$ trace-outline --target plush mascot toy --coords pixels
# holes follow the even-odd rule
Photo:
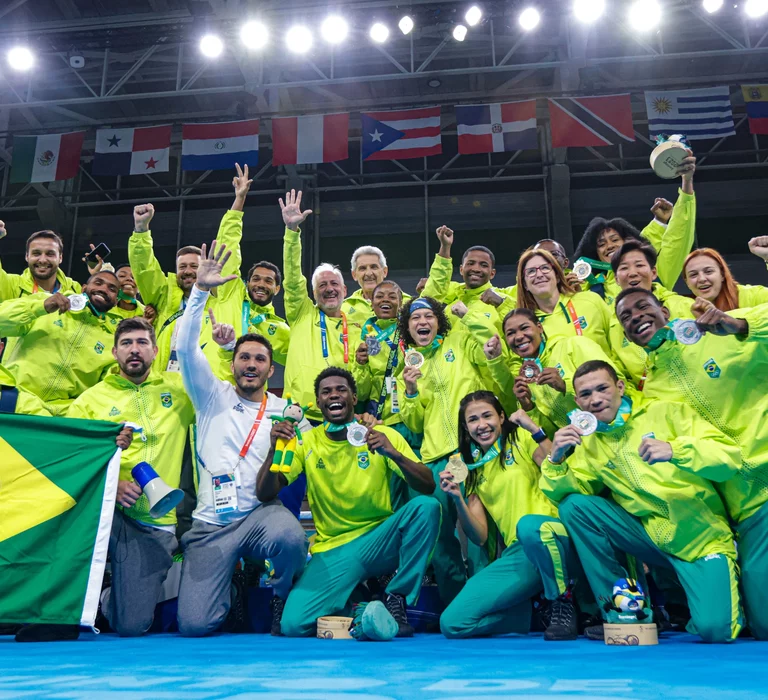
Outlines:
[[[281,415],[274,415],[269,417],[273,421],[278,421],[287,420],[295,425],[296,436],[289,441],[287,441],[282,438],[278,439],[270,471],[275,472],[290,473],[294,453],[295,443],[302,444],[302,438],[299,426],[304,417],[305,413],[313,404],[311,403],[304,407],[293,403],[289,395],[286,394],[287,404]]]

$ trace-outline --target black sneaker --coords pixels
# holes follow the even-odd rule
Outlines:
[[[415,630],[408,622],[406,610],[405,598],[398,594],[387,594],[385,601],[385,606],[387,610],[392,616],[398,624],[398,630],[397,637],[413,637]]]
[[[584,627],[583,634],[585,638],[594,641],[604,641],[604,630],[603,623],[599,623]]]
[[[271,599],[270,604],[272,618],[271,627],[271,636],[282,636],[281,623],[283,613],[285,605],[285,601],[277,596],[273,596]]]
[[[568,591],[552,601],[550,611],[550,623],[544,634],[544,639],[548,641],[565,641],[576,640],[578,636],[578,629],[577,616],[570,591]]]
[[[78,639],[80,632],[79,625],[47,624],[32,624],[22,627],[15,636],[15,641],[20,642],[41,642],[64,641],[73,641]]]
[[[231,606],[227,616],[222,626],[222,632],[235,633],[244,632],[248,631],[247,595],[246,580],[244,572],[240,570],[236,570],[232,576],[231,585]]]

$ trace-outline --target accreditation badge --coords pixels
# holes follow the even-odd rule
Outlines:
[[[237,489],[236,478],[233,472],[211,475],[214,506],[214,511],[216,515],[238,510]]]

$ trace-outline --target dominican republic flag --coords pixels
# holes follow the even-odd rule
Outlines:
[[[645,92],[645,97],[649,127],[649,136],[654,137],[661,134],[682,134],[690,140],[712,139],[735,134],[729,87],[723,87],[673,91]]]
[[[607,96],[561,98],[549,99],[549,108],[552,146],[556,148],[567,147],[588,147],[616,145],[635,141],[632,118],[630,94],[620,94]]]
[[[206,124],[186,124],[182,126],[182,170],[233,170],[236,164],[254,166],[258,164],[259,134],[259,119],[233,122]]]
[[[536,100],[530,100],[521,102],[479,105],[455,106],[458,136],[458,149],[460,154],[468,154],[513,151],[527,149],[534,149],[538,147],[536,127]]]
[[[768,135],[768,85],[745,85],[741,87],[745,103],[749,126],[750,133]]]
[[[362,144],[363,160],[386,160],[416,158],[442,154],[440,126],[441,107],[437,106],[426,108],[361,114]]]
[[[339,161],[348,159],[348,147],[349,113],[338,113],[337,114],[276,118],[272,119],[273,165],[310,164]]]
[[[93,174],[99,176],[150,174],[169,171],[169,154],[171,134],[171,125],[140,128],[103,129],[96,132],[96,145],[92,169]]]
[[[69,179],[77,175],[85,132],[32,136],[14,136],[13,153],[10,179],[12,183],[45,182]]]

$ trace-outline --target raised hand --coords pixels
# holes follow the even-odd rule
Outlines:
[[[247,164],[241,169],[240,165],[236,163],[237,176],[234,177],[232,182],[236,197],[239,199],[245,199],[253,181],[252,179],[249,179],[249,168]]]
[[[197,272],[196,286],[202,291],[207,291],[237,279],[237,275],[230,275],[224,278],[221,273],[224,266],[231,256],[231,251],[227,251],[226,246],[221,244],[217,246],[217,242],[213,241],[209,252],[207,252],[205,243],[202,246],[200,263]]]
[[[654,217],[656,219],[667,225],[673,213],[673,204],[664,198],[656,198],[653,205],[650,210]]]
[[[44,301],[44,308],[47,313],[51,313],[58,311],[60,315],[66,312],[70,309],[70,302],[67,296],[66,296],[58,292],[51,295]]]
[[[429,279],[428,277],[422,277],[419,281],[416,287],[416,295],[419,296],[423,291]]]
[[[451,312],[459,318],[463,318],[468,312],[468,309],[464,302],[458,301],[451,306]]]
[[[144,317],[148,322],[153,323],[157,315],[157,311],[155,307],[151,305],[147,304],[144,308]]]
[[[103,259],[99,256],[96,256],[96,262],[95,264],[91,262],[84,256],[81,261],[86,262],[90,276],[101,271],[104,263]],[[93,243],[89,243],[91,252],[96,249]]]
[[[483,345],[483,352],[488,360],[492,360],[501,356],[502,352],[501,340],[498,335],[495,335]]]
[[[301,213],[300,204],[301,206],[302,191],[290,190],[292,191],[286,193],[285,202],[280,197],[279,202],[284,223],[287,228],[294,231],[298,231],[299,227],[312,212],[312,210],[307,210]]]
[[[219,346],[224,347],[228,346],[236,340],[235,328],[231,325],[217,322],[214,314],[213,309],[209,308],[208,311],[212,329],[212,338]]]
[[[440,243],[440,249],[439,254],[443,257],[450,257],[450,252],[454,237],[454,231],[444,225],[442,225],[436,229],[436,234]]]
[[[499,307],[503,302],[504,298],[494,290],[489,288],[482,293],[479,299],[484,303],[495,307]]]
[[[677,171],[677,174],[681,176],[681,188],[684,193],[693,194],[693,178],[696,165],[696,159],[693,155],[692,151],[688,150],[688,156],[684,158],[680,166]]]
[[[149,231],[149,225],[155,213],[154,206],[150,203],[137,205],[134,208],[134,232],[141,233]]]
[[[720,336],[733,335],[742,335],[747,334],[749,329],[748,322],[743,319],[735,318],[718,309],[713,303],[698,296],[691,308],[696,318],[696,323],[702,331]]]
[[[533,434],[539,431],[539,426],[535,424],[523,409],[519,409],[509,417],[509,421],[517,425],[521,428]]]
[[[751,239],[748,244],[750,252],[754,255],[768,262],[768,236],[758,236]],[[0,222],[0,239],[2,236],[2,222]]]

